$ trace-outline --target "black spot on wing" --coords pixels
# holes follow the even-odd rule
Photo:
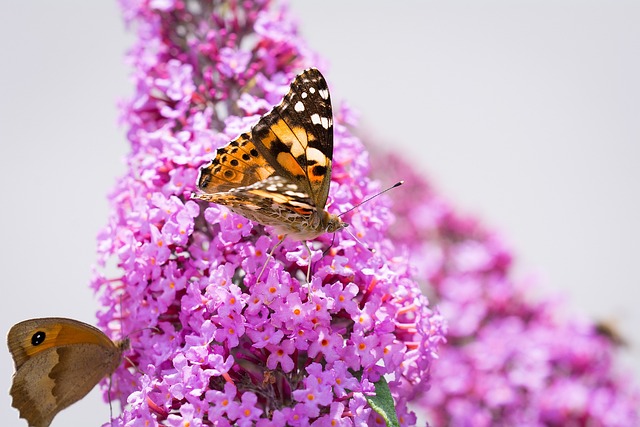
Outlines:
[[[328,169],[324,166],[320,165],[315,165],[311,170],[313,175],[318,176],[323,176],[326,174],[327,170]]]
[[[309,163],[308,159],[307,158],[304,154],[297,157],[296,156],[296,161],[302,168],[306,170],[306,168]]]

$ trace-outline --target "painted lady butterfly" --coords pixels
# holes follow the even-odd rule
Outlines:
[[[227,206],[231,210],[263,225],[275,226],[276,232],[305,242],[326,233],[335,232],[349,226],[336,215],[332,215],[324,209],[329,192],[333,147],[332,108],[327,83],[318,69],[311,68],[304,71],[295,78],[283,100],[269,112],[262,116],[249,132],[242,134],[227,145],[218,149],[215,158],[205,166],[201,167],[197,183],[200,192],[191,197]]]

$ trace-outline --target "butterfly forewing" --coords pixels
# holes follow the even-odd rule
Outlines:
[[[283,101],[270,112],[262,117],[252,130],[253,138],[256,146],[273,166],[278,174],[295,183],[300,191],[308,193],[318,210],[322,210],[326,203],[331,175],[331,164],[333,149],[333,130],[331,102],[327,84],[321,73],[316,69],[308,69],[296,77]]]

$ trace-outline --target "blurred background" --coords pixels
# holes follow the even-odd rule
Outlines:
[[[516,253],[517,277],[535,279],[541,294],[558,293],[565,296],[575,314],[611,322],[629,342],[623,366],[630,367],[640,382],[640,311],[636,308],[640,293],[640,30],[640,3],[633,1],[456,1],[354,2],[326,1],[320,4],[296,0],[290,5],[310,46],[325,58],[330,67],[323,71],[330,84],[334,103],[344,100],[361,112],[361,134],[377,144],[403,152],[460,211],[478,216],[487,226],[500,232]],[[95,324],[96,301],[88,284],[95,258],[96,235],[108,216],[106,195],[124,170],[123,159],[128,149],[124,128],[117,125],[117,102],[133,92],[124,56],[134,37],[125,31],[116,1],[35,0],[4,3],[5,22],[0,28],[0,181],[3,187],[0,215],[0,269],[4,294],[0,302],[0,330],[6,331],[16,322],[32,317],[65,316]],[[57,415],[52,426],[95,425],[109,421],[109,410],[96,388],[86,399]],[[7,350],[0,350],[0,418],[9,426],[27,425],[10,406],[9,388],[13,365]]]

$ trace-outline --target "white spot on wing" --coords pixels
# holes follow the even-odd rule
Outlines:
[[[294,107],[295,111],[300,112],[304,111],[305,109],[304,104],[300,101],[298,101],[295,105]]]
[[[324,89],[320,90],[319,89],[319,93],[322,98],[326,100],[329,96],[328,90]]]
[[[323,128],[328,129],[329,127],[329,121],[326,117],[322,117],[321,119],[321,123],[323,127]]]
[[[327,159],[321,151],[315,148],[311,147],[306,151],[307,159],[309,163],[314,162],[321,165],[326,165]]]
[[[315,207],[303,202],[298,201],[294,200],[289,201],[289,203],[290,205],[308,209],[313,210]]]
[[[301,95],[302,99],[306,99],[308,96],[307,92],[303,92]]]
[[[313,94],[315,93],[315,89],[314,87],[310,87],[309,90],[310,93]]]
[[[321,120],[320,116],[316,113],[311,116],[311,120],[313,124],[321,124]]]
[[[309,198],[307,194],[293,191],[285,191],[285,195],[298,198],[299,199]]]

